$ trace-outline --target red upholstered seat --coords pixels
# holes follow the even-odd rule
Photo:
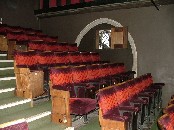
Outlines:
[[[57,66],[63,65],[67,65],[69,62],[67,54],[67,52],[54,52],[54,57],[53,55],[54,60],[53,58],[54,62],[54,65]]]
[[[173,99],[169,101],[168,105],[174,104],[174,99]]]
[[[57,51],[57,44],[59,44],[53,41],[51,42],[52,41],[48,42],[45,42],[44,46],[44,50],[47,51]],[[44,39],[44,41],[45,41],[45,40]]]
[[[39,65],[42,66],[49,66],[53,64],[54,63],[54,59],[53,56],[54,58],[54,53],[52,52],[39,52],[38,50],[37,55],[37,60]]]
[[[86,118],[84,118],[85,122],[87,118],[87,115],[90,111],[95,110],[97,102],[95,99],[85,98],[73,98],[76,97],[74,89],[74,84],[78,85],[79,82],[81,86],[81,82],[83,82],[85,77],[81,77],[79,76],[84,76],[83,72],[84,68],[75,68],[71,69],[70,67],[63,67],[61,68],[51,68],[50,73],[50,79],[52,83],[53,87],[51,88],[55,89],[69,91],[70,93],[70,99],[68,99],[70,103],[69,102],[70,108],[70,113],[72,114],[81,115],[85,115]],[[74,78],[73,76],[74,74]]]
[[[171,99],[174,99],[174,95],[173,96],[172,94]]]
[[[58,38],[59,37],[55,37],[47,36],[48,35],[41,37],[42,41],[43,39],[44,41],[49,43],[50,42],[57,42]]]
[[[130,116],[126,115],[122,115],[122,116],[118,113],[120,113],[118,109],[119,108],[115,108],[115,109],[109,112],[105,115],[103,115],[104,120],[105,119],[109,119],[112,120],[125,122],[129,122],[130,119],[131,121],[131,116],[129,115]]]
[[[174,122],[174,113],[170,114],[165,114],[158,119],[158,123],[160,127],[161,130],[174,130],[174,124],[173,126]]]
[[[43,47],[44,41],[40,40],[42,41],[31,41],[28,43],[29,47],[30,50],[34,50],[43,51],[44,49],[44,45]]]
[[[26,34],[25,34],[21,31],[18,32],[18,31],[14,32],[11,32],[7,33],[7,37],[9,40],[22,41],[28,41],[28,38]]]
[[[77,50],[77,52],[68,52],[68,54],[69,64],[78,65],[82,63],[82,60],[80,56],[80,54]]]
[[[72,44],[68,44],[67,47],[68,51],[78,51],[78,48],[76,43]]]
[[[4,124],[0,125],[0,130],[29,130],[28,125],[26,121],[23,120],[25,119],[20,119],[18,120],[14,120],[16,121],[9,122],[6,124]]]
[[[87,98],[70,98],[70,110],[71,114],[83,115],[88,113],[93,110],[95,110],[97,102],[95,99]]]
[[[93,65],[87,65],[87,70],[88,74],[87,78],[91,85],[92,84],[96,86],[96,90],[100,89],[100,88],[106,83],[102,81],[104,80],[101,80],[100,70],[99,69],[99,65],[97,64]]]
[[[73,76],[73,84],[75,85],[79,85],[85,83],[87,83],[88,80],[87,79],[88,74],[86,66],[76,66],[71,68]]]
[[[52,83],[54,89],[69,91],[70,93],[70,97],[76,97],[73,84],[72,75],[70,67],[64,67],[62,68],[51,68],[50,71],[50,79]]]
[[[100,79],[99,65],[95,64],[97,65],[89,65],[87,66],[88,76],[88,80],[90,81],[94,81],[98,79],[99,77]]]
[[[174,113],[174,104],[172,104],[163,109],[163,112],[166,113],[171,114],[169,113]]]
[[[152,84],[152,80],[147,75],[143,75],[143,76],[137,78],[133,80],[128,81],[120,85],[116,85],[110,88],[101,90],[98,95],[100,109],[101,109],[104,118],[105,113],[107,115],[108,112],[113,113],[112,110],[117,109],[120,111],[118,112],[124,112],[129,113],[128,116],[131,112],[132,118],[128,121],[133,124],[132,125],[131,127],[132,129],[136,129],[140,127],[140,125],[142,125],[144,121],[142,118],[143,117],[144,118],[146,114],[145,107],[145,106],[149,108],[150,112],[152,107],[151,100],[155,93],[146,91],[147,88]],[[118,116],[122,116],[120,115],[118,114]],[[140,121],[141,123],[141,124],[139,123]],[[149,106],[150,104],[150,107],[147,106]]]
[[[16,63],[16,66],[19,67],[30,67],[37,66],[36,53],[35,51],[30,51],[26,52],[15,52],[14,58]]]
[[[76,96],[79,97],[86,97],[95,98],[95,86],[91,85],[88,80],[88,72],[86,66],[76,66],[71,68],[72,70],[73,80],[73,84],[75,88]]]
[[[56,49],[56,51],[68,51],[67,45],[69,44],[65,42],[58,42]]]
[[[100,57],[99,53],[95,52],[90,52],[90,55],[93,63],[99,63],[100,61]]]
[[[91,55],[90,57],[90,52],[80,52],[80,56],[82,60],[83,64],[91,64],[92,62]]]
[[[50,71],[50,79],[54,87],[55,86],[61,86],[59,87],[63,86],[61,87],[71,85],[73,83],[71,70],[70,67],[64,67],[62,68],[51,68]]]

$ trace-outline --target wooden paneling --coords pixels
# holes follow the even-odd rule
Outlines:
[[[7,51],[8,49],[7,41],[6,37],[5,37],[2,35],[0,35],[0,51]]]

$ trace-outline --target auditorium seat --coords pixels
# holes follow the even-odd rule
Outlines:
[[[173,126],[174,122],[174,113],[169,113],[171,114],[165,114],[161,116],[158,120],[159,128],[162,130],[174,130],[174,124]]]
[[[19,119],[17,120],[5,123],[0,125],[0,130],[29,130],[28,123],[24,120],[26,119]]]
[[[50,71],[50,80],[52,84],[51,88],[50,89],[51,92],[54,88],[55,89],[67,91],[71,92],[70,93],[70,97],[76,97],[74,89],[72,75],[71,68],[69,67],[59,67],[55,68],[51,68]]]
[[[52,121],[58,123],[64,123],[68,125],[72,125],[71,120],[70,114],[80,115],[84,117],[84,122],[87,122],[87,114],[96,108],[97,101],[96,99],[86,98],[75,98],[77,97],[74,89],[74,85],[73,81],[72,72],[70,67],[61,67],[59,68],[51,68],[50,73],[50,79],[51,83],[50,86],[53,105],[52,110]],[[63,122],[63,117],[60,117],[60,115],[65,115],[67,119],[66,118],[66,122]],[[79,77],[76,75],[78,78],[76,79],[76,83],[80,82],[78,81],[77,81]],[[61,111],[65,109],[65,111]],[[61,108],[61,109],[59,108],[60,106]]]
[[[77,52],[71,51],[73,52],[68,52],[68,57],[70,66],[71,65],[78,65],[82,64],[82,60],[80,56],[80,52],[76,51]]]

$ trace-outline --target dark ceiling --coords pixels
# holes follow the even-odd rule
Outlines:
[[[67,15],[78,14],[94,12],[107,11],[114,10],[125,9],[136,8],[152,6],[158,10],[160,10],[158,6],[170,4],[174,4],[174,0],[139,0],[129,1],[121,0],[118,2],[113,2],[105,3],[103,2],[98,4],[98,2],[96,5],[96,2],[84,3],[86,4],[81,3],[72,5],[60,6],[52,8],[44,9],[39,9],[34,11],[35,15],[39,18],[44,18],[48,17],[61,16]]]

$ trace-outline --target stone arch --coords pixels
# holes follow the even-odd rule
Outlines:
[[[96,26],[104,23],[109,24],[116,27],[122,27],[122,25],[116,21],[112,20],[113,19],[103,18],[99,18],[101,19],[97,19],[87,25],[80,33],[77,37],[75,43],[77,43],[77,46],[79,46],[81,41],[83,38],[86,33],[87,35],[87,32],[91,29]],[[135,77],[137,77],[137,53],[135,44],[133,38],[129,32],[128,33],[128,40],[131,46],[133,57],[133,63],[132,70],[136,72]]]

